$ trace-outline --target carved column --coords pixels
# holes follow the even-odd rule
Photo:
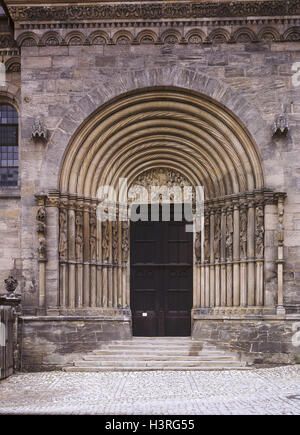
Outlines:
[[[245,307],[247,306],[247,228],[248,214],[247,205],[243,197],[240,204],[240,262],[240,306]]]
[[[238,199],[236,196],[233,200],[233,306],[238,307],[240,304],[240,267],[239,263],[240,255],[240,236],[239,231],[240,233],[239,224],[240,224],[239,220],[239,204]]]
[[[38,245],[39,276],[39,309],[43,312],[46,308],[46,263],[47,259],[46,244],[46,200],[47,196],[44,194],[37,194],[36,197],[38,201],[38,206],[39,206],[36,217],[37,223]]]
[[[196,231],[194,234],[194,260],[195,264],[194,271],[195,269],[194,278],[194,285],[193,308],[197,308],[201,306],[201,296],[200,292],[201,286],[201,271],[200,273],[201,267],[201,231]]]
[[[124,221],[123,223],[122,221],[122,286],[123,290],[122,295],[123,298],[122,303],[122,307],[128,307],[130,304],[130,298],[129,275],[129,263],[128,265],[129,259],[129,225],[128,221]]]
[[[90,307],[97,307],[97,268],[96,264],[97,256],[97,226],[96,211],[96,207],[95,203],[91,203],[90,211],[89,226],[89,241],[90,267],[90,285],[91,289],[90,294]]]
[[[103,290],[103,270],[102,261],[103,263],[102,256],[102,223],[101,219],[98,218],[97,213],[97,208],[96,209],[96,222],[97,228],[96,232],[97,236],[96,243],[97,250],[96,248],[97,262],[97,297],[96,295],[97,302],[97,306],[100,307],[104,307]],[[96,204],[97,207],[101,203],[97,201]]]
[[[215,209],[211,208],[210,215],[210,239],[209,237],[210,243],[210,259],[209,274],[210,272],[209,286],[210,292],[209,290],[210,295],[209,306],[214,308],[215,304],[215,280],[214,259],[215,259],[214,252],[214,245],[215,219],[214,210]]]
[[[83,237],[83,208],[84,204],[83,202],[83,198],[78,198],[76,208],[76,237],[75,241],[76,249],[76,292],[75,290],[76,307],[81,308],[83,307],[84,297],[84,292],[83,287],[84,289],[83,276],[83,246],[84,242]]]
[[[109,246],[110,248],[109,226],[109,222],[110,221],[106,220],[102,222],[102,240],[101,238],[102,256],[103,265],[102,274],[102,278],[103,300],[103,307],[108,307],[108,297],[109,299],[108,290],[108,266],[110,253]]]
[[[233,305],[233,286],[232,271],[233,249],[233,221],[232,206],[227,204],[226,221],[226,262],[227,260],[226,269],[226,305],[230,307]]]
[[[263,277],[264,248],[264,206],[263,202],[258,202],[256,206],[255,213],[255,244],[256,266],[256,306],[263,306],[264,302],[263,297],[263,290],[264,286]]]
[[[59,209],[59,247],[60,281],[59,306],[64,309],[68,304],[67,298],[68,296],[68,263],[67,265],[68,257],[68,213],[67,209],[68,205],[68,199],[66,195],[61,195],[61,199]]]
[[[75,244],[76,234],[75,221],[75,217],[76,197],[72,195],[69,200],[68,209],[68,247],[69,257],[68,264],[69,280],[68,285],[69,283],[68,290],[68,308],[75,308],[75,287],[76,283],[75,270],[76,257],[75,256]]]
[[[214,248],[215,270],[215,306],[220,306],[221,304],[221,292],[220,271],[220,257],[221,259],[220,251],[221,229],[221,212],[219,208],[218,207],[215,211],[214,234]]]
[[[224,203],[222,203],[221,206],[221,306],[224,307],[226,306],[226,263],[225,265],[226,257],[226,208]]]
[[[277,193],[278,207],[278,228],[277,232],[278,250],[277,265],[278,287],[278,304],[276,309],[276,313],[280,315],[284,315],[286,311],[284,307],[283,288],[283,274],[284,254],[284,250],[283,252],[284,246],[284,203],[286,195],[285,193]]]
[[[247,195],[248,201],[248,217],[247,240],[247,246],[248,268],[248,306],[255,306],[255,247],[254,243],[255,237],[254,238],[255,228],[255,220],[254,197],[251,193]]]
[[[112,304],[115,309],[118,305],[118,273],[119,251],[119,224],[118,220],[114,220],[111,224],[112,224],[112,258],[113,286],[113,291]]]
[[[82,239],[83,247],[82,245],[83,251],[83,273],[84,279],[83,277],[84,286],[83,295],[84,307],[91,307],[91,293],[90,270],[90,247],[89,238],[90,226],[89,221],[90,215],[89,217],[90,211],[90,201],[86,198],[84,199],[82,228],[83,230],[83,241]],[[95,289],[92,290],[95,292]]]
[[[207,206],[205,211],[204,230],[204,278],[205,282],[204,291],[204,306],[209,308],[210,304],[210,287],[209,289],[210,282],[209,267],[210,257],[210,211]]]

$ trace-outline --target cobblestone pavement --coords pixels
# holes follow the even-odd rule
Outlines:
[[[245,371],[183,371],[131,372],[77,373],[51,372],[18,374],[0,382],[0,414],[14,413],[21,414],[96,414],[113,415],[130,414],[134,415],[145,414],[160,414],[164,415],[175,414],[183,415],[194,414],[300,414],[300,365]]]

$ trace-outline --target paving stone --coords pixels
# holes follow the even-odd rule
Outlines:
[[[141,372],[69,373],[59,372],[16,374],[0,383],[0,414],[78,414],[131,415],[154,414],[169,415],[175,414],[182,415],[236,415],[240,414],[255,415],[263,414],[280,415],[284,414],[293,415],[300,414],[300,365],[273,368],[255,369],[246,372],[236,371],[169,371]]]

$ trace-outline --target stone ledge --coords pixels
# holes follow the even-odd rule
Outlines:
[[[81,321],[90,322],[88,321],[95,322],[112,321],[127,322],[131,320],[132,319],[128,316],[129,317],[118,315],[120,316],[85,316],[83,315],[75,316],[68,315],[70,316],[20,316],[20,319],[24,321],[29,321],[27,322],[36,321],[38,322],[43,321],[58,321],[63,322],[61,321],[74,322]]]
[[[300,320],[300,314],[296,314],[278,315],[274,314],[270,315],[266,314],[255,314],[233,315],[235,314],[227,315],[208,315],[194,314],[193,319],[196,320],[218,320],[216,321],[222,320],[245,321],[251,321],[255,320],[266,321],[291,321]]]

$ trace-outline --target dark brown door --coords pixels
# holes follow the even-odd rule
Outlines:
[[[191,311],[192,307],[193,267],[192,233],[186,232],[185,221],[175,222],[173,208],[171,206],[171,220],[166,222],[161,220],[161,209],[159,221],[155,222],[131,222],[131,305],[133,320],[133,336],[189,336],[191,332]]]

